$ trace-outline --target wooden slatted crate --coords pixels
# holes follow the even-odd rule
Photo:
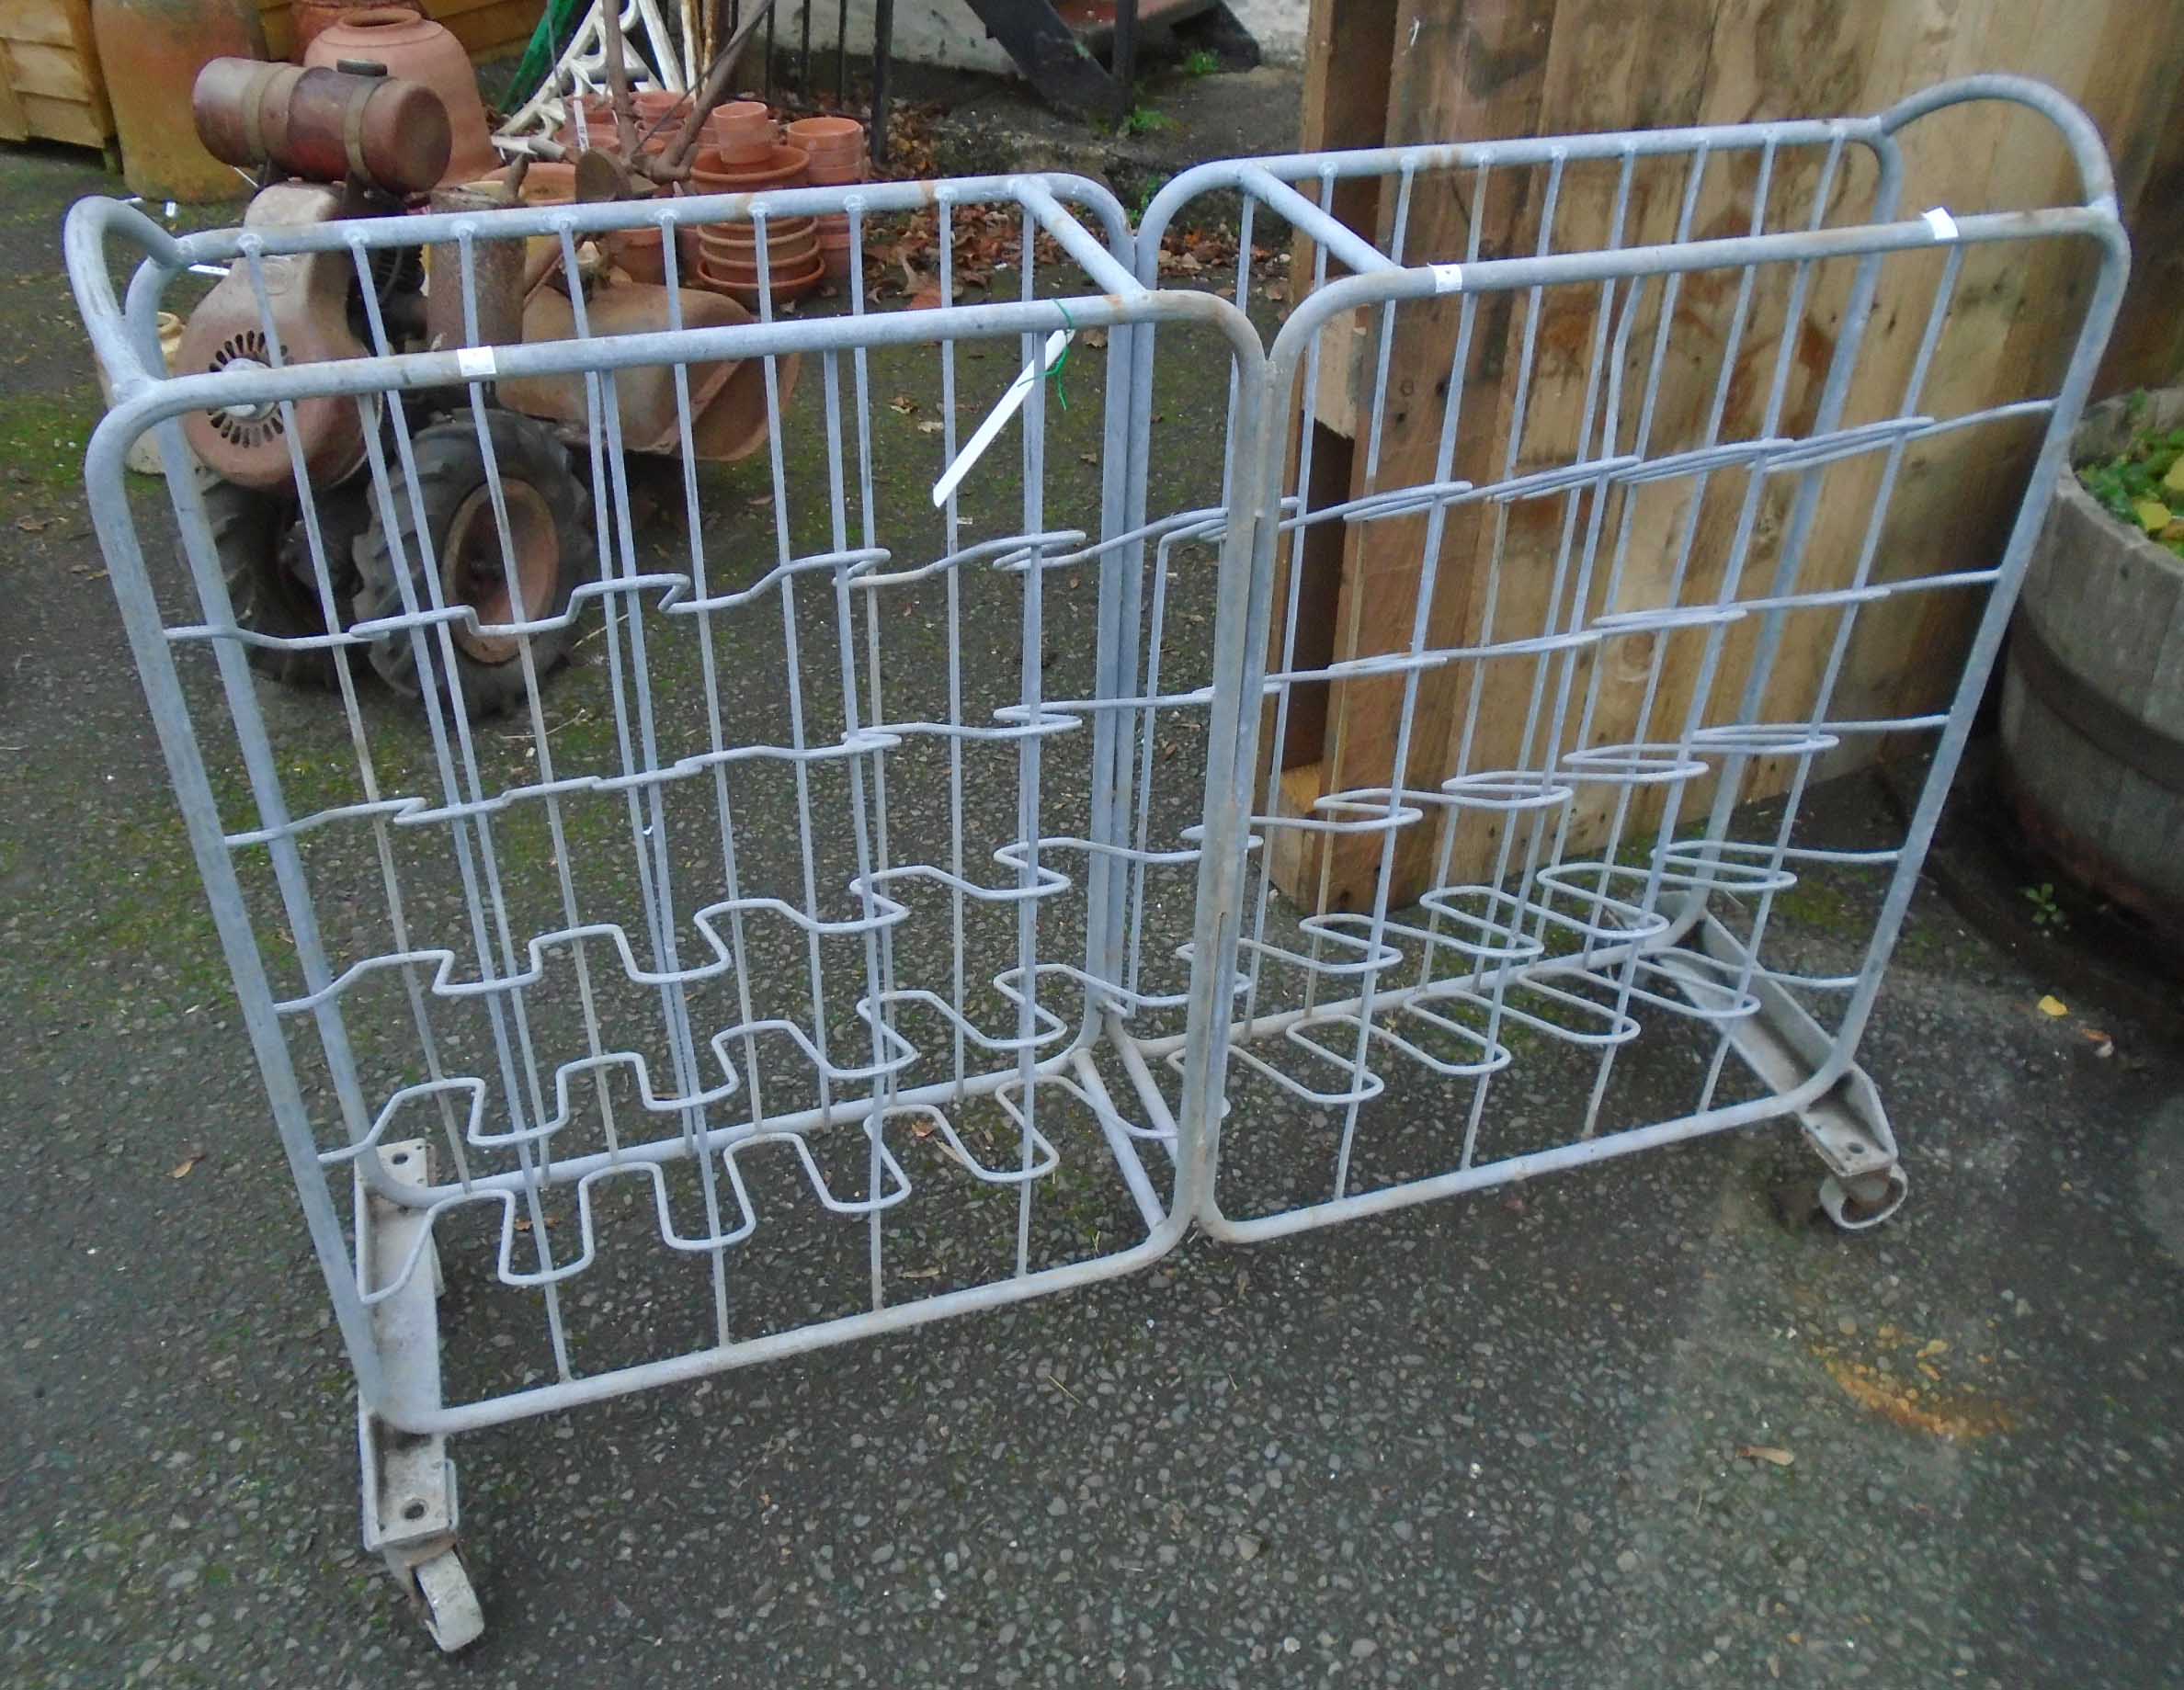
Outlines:
[[[0,0],[0,141],[51,140],[97,148],[108,147],[117,134],[91,28],[90,0]],[[542,9],[543,0],[427,0],[426,11],[450,29],[474,58],[518,51],[528,40]],[[271,0],[261,8],[269,53],[284,58],[291,41],[289,0]]]
[[[0,0],[0,140],[48,139],[103,149],[113,139],[115,129],[92,36],[89,0]]]

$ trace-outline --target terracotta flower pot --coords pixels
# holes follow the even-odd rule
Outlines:
[[[306,66],[332,67],[347,59],[382,63],[389,74],[422,83],[439,96],[448,113],[451,140],[449,165],[440,179],[443,185],[472,181],[491,172],[498,163],[469,55],[450,31],[403,6],[375,6],[352,12],[322,31],[305,51]]]
[[[305,55],[311,44],[324,29],[340,21],[353,12],[385,4],[387,0],[291,0],[290,13],[292,40],[288,58],[299,65],[306,62]]]
[[[718,151],[724,164],[740,167],[764,163],[780,141],[780,130],[768,108],[756,102],[738,102],[716,109],[708,122],[707,138]]]
[[[664,284],[665,278],[663,231],[656,227],[615,233],[605,239],[608,256],[634,281]]]
[[[695,189],[702,193],[749,193],[802,186],[806,178],[809,159],[800,149],[775,143],[761,161],[748,164],[736,164],[724,160],[717,147],[700,148],[692,162],[690,181]]]
[[[783,135],[788,143],[807,153],[815,176],[823,168],[834,170],[847,166],[861,172],[868,151],[864,125],[850,118],[823,116],[799,119],[787,125]]]
[[[553,205],[574,203],[575,166],[571,163],[536,160],[527,168],[518,196],[518,202],[525,205]]]

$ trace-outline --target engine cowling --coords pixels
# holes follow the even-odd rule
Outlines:
[[[352,258],[346,251],[264,257],[260,267],[282,365],[362,357],[365,350],[350,328],[347,304],[358,278]],[[185,414],[184,430],[193,452],[212,471],[240,485],[271,491],[291,483],[294,474],[288,420],[275,403],[238,403]],[[272,349],[246,261],[238,260],[190,315],[172,369],[176,376],[270,366]],[[353,474],[364,460],[367,416],[376,412],[376,401],[324,396],[293,402],[293,427],[305,471],[315,487],[331,486]],[[295,228],[334,221],[347,210],[344,191],[318,185],[283,184],[263,189],[253,200],[243,220],[245,229]]]

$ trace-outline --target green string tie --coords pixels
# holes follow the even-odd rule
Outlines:
[[[1069,408],[1063,375],[1070,357],[1073,341],[1065,344],[1059,357],[1046,373],[1046,378],[1052,385],[1054,394],[1060,408],[1065,413]],[[1075,325],[1065,307],[1055,301],[1065,326],[1074,337]]]

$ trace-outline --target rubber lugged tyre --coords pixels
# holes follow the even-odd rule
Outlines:
[[[392,491],[401,562],[377,509],[355,552],[359,582],[354,619],[369,620],[404,615],[402,571],[409,572],[412,602],[421,610],[433,601],[420,573],[429,558],[449,568],[446,541],[466,505],[488,492],[487,471],[472,420],[467,415],[433,424],[412,437],[412,454],[418,498],[413,498],[410,477],[396,466]],[[513,522],[519,503],[550,527],[558,549],[552,586],[525,619],[537,620],[563,613],[576,586],[597,574],[597,555],[589,493],[572,469],[569,454],[549,425],[515,413],[496,409],[486,414],[495,462]],[[444,643],[438,626],[382,633],[370,646],[371,663],[391,687],[418,698],[430,684],[444,700],[460,701],[473,720],[498,716],[525,699],[523,667],[511,639],[506,657],[483,662],[463,641],[479,642],[473,629],[458,622]],[[531,635],[532,660],[541,678],[566,660],[576,635],[573,627]],[[421,503],[430,543],[419,544],[415,511]],[[454,645],[455,676],[446,674],[449,644]]]
[[[327,632],[296,500],[290,496],[244,487],[201,471],[199,490],[236,621],[245,629],[281,639],[312,638]],[[320,494],[315,503],[336,607],[348,605],[358,584],[353,559],[356,541],[368,526],[361,489],[347,486]],[[332,689],[336,684],[336,658],[331,648],[284,649],[250,644],[244,647],[252,669],[285,685]]]

